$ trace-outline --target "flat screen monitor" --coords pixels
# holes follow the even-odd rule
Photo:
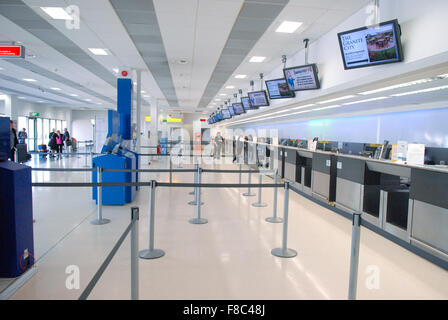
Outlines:
[[[401,42],[401,30],[397,19],[374,25],[360,28],[339,33],[337,33],[345,70],[350,69],[397,62],[403,61],[403,56]]]
[[[245,111],[243,107],[242,103],[233,103],[232,107],[233,107],[235,114],[236,115],[244,114],[245,112]]]
[[[290,91],[285,79],[284,78],[280,78],[280,79],[269,80],[265,82],[269,96],[270,99],[277,99],[292,98],[296,97],[294,91]]]
[[[230,119],[231,117],[230,113],[228,109],[222,109],[221,112],[222,118],[223,120]]]
[[[247,111],[253,109],[258,109],[256,108],[252,108],[252,106],[251,105],[248,97],[242,97],[241,100],[242,105],[244,110]]]
[[[235,116],[235,112],[233,106],[229,106],[228,109],[230,113],[230,114],[232,117]]]
[[[283,69],[284,73],[290,91],[294,91],[313,90],[320,88],[320,84],[317,73],[317,68],[316,64],[311,64],[307,65],[299,66]]]
[[[259,107],[264,107],[269,106],[269,102],[266,91],[264,90],[260,91],[249,92],[248,95],[249,101],[251,106],[254,107],[258,108]]]

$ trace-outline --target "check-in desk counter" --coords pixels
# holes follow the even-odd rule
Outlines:
[[[284,148],[284,179],[294,184],[296,180],[296,168],[297,150],[296,148],[292,149],[293,148]]]
[[[448,168],[444,170],[433,170],[412,168],[411,176],[412,180],[410,193],[410,197],[413,204],[413,209],[411,219],[411,223],[410,242],[414,245],[419,247],[447,261],[448,261]]]
[[[296,182],[295,184],[296,188],[310,195],[311,195],[312,171],[313,153],[308,151],[304,151],[298,150],[296,156]]]
[[[339,156],[338,155],[336,167],[337,168],[336,189],[336,198],[335,202],[336,206],[351,213],[356,212],[361,212],[362,207],[364,190],[365,171],[366,164],[365,160],[361,159]]]
[[[312,195],[315,197],[325,201],[331,202],[335,202],[336,186],[336,156],[328,153],[321,153],[317,152],[313,154],[312,167]]]
[[[408,185],[400,183],[402,179],[409,180],[411,177],[411,167],[390,164],[379,161],[371,161],[367,160],[366,164],[365,181],[363,203],[362,218],[382,229],[408,242],[410,238],[410,217],[412,214],[413,202],[410,198],[410,189]]]

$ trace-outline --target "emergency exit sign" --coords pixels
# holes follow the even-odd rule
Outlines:
[[[0,45],[0,58],[24,58],[25,56],[25,48],[22,46],[4,46]]]

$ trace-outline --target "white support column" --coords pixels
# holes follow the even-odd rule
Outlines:
[[[149,141],[151,146],[155,146],[158,145],[158,131],[159,121],[158,106],[158,102],[156,98],[151,98],[150,113],[151,118],[150,127],[150,137]],[[153,149],[151,152],[154,151]]]
[[[140,150],[141,142],[141,118],[142,120],[141,113],[141,70],[137,69],[139,70],[136,70],[137,76],[137,97],[136,118],[136,140],[137,138],[136,145],[136,150],[139,154]]]

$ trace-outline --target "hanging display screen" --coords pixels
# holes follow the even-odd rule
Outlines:
[[[247,111],[253,109],[258,109],[256,108],[252,108],[251,103],[250,105],[249,98],[247,97],[242,97],[241,99],[242,105],[245,111]]]
[[[228,109],[222,109],[221,112],[222,118],[223,120],[228,119],[232,118],[231,117],[230,113]]]
[[[285,79],[283,78],[279,79],[269,80],[265,82],[269,96],[270,99],[276,99],[291,98],[295,97],[295,93],[292,91],[290,91]]]
[[[230,114],[232,117],[235,116],[235,112],[233,106],[229,106],[228,109],[230,113]]]
[[[249,92],[248,95],[249,100],[251,107],[257,107],[255,108],[269,106],[269,101],[265,90],[263,90],[261,91]]]
[[[397,19],[375,25],[338,33],[338,37],[344,65],[344,69],[350,69],[403,61],[402,49],[400,36],[401,32]]]
[[[233,103],[232,107],[233,107],[235,114],[235,115],[239,115],[245,113],[245,111],[243,107],[242,103]]]
[[[306,65],[288,68],[285,68],[283,71],[290,91],[294,91],[313,90],[320,88],[320,84],[317,73],[317,68],[316,64],[309,64],[311,65]]]

